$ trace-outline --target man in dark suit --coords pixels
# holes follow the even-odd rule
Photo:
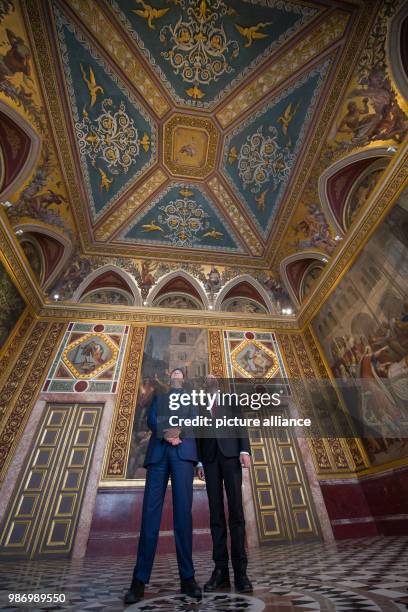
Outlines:
[[[174,369],[171,374],[171,388],[169,392],[154,397],[148,412],[147,423],[152,432],[147,449],[144,465],[147,469],[138,552],[130,589],[126,592],[124,602],[128,604],[140,601],[144,595],[144,587],[149,581],[157,545],[164,499],[169,477],[171,475],[174,530],[178,565],[181,583],[181,592],[195,598],[201,598],[201,589],[195,581],[192,557],[192,508],[194,467],[198,460],[196,440],[190,437],[183,438],[182,430],[175,428],[162,429],[163,422],[168,422],[169,413],[169,395],[182,393],[184,375],[182,369]]]
[[[228,438],[217,437],[214,430],[214,437],[198,439],[199,461],[196,469],[197,475],[201,480],[205,479],[210,511],[210,525],[213,544],[213,560],[215,564],[214,570],[208,582],[204,585],[204,590],[210,592],[220,588],[230,587],[228,563],[227,532],[224,508],[224,499],[223,490],[224,486],[227,495],[231,544],[231,559],[234,572],[234,581],[236,590],[243,593],[252,592],[252,586],[246,573],[247,563],[247,557],[245,549],[245,523],[242,499],[242,468],[248,468],[250,464],[250,446],[248,437]],[[209,392],[215,393],[218,389],[218,379],[210,373],[207,378],[207,387]],[[233,406],[230,411],[235,411]]]

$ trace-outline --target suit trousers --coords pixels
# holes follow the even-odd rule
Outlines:
[[[178,567],[181,580],[195,576],[192,558],[192,513],[194,462],[180,459],[177,452],[177,448],[163,441],[166,446],[165,454],[160,462],[148,465],[143,503],[142,518],[136,563],[132,577],[145,583],[149,582],[157,545],[163,507],[169,476],[171,477],[172,489],[173,521]]]
[[[213,544],[213,561],[218,569],[228,569],[227,529],[224,508],[224,500],[223,485],[225,489],[228,503],[228,520],[231,543],[231,558],[234,574],[240,575],[246,572],[247,564],[247,557],[245,549],[245,523],[242,500],[242,468],[238,457],[225,457],[218,448],[213,461],[203,464],[210,511],[210,525]]]

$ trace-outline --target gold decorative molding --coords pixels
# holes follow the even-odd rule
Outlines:
[[[122,371],[122,381],[116,404],[114,417],[106,453],[103,474],[103,479],[109,479],[119,480],[126,479],[127,462],[130,446],[134,413],[136,406],[139,383],[140,370],[143,357],[143,349],[145,333],[145,327],[140,326],[132,329],[131,335],[125,360],[126,364],[124,374]]]
[[[101,3],[91,0],[67,0],[67,3],[89,30],[106,52],[117,64],[142,97],[143,101],[154,111],[159,118],[163,117],[168,111],[170,107],[162,93],[151,78],[137,57],[131,45],[127,44],[120,32],[114,26],[111,19],[106,16],[101,8]]]
[[[36,352],[45,333],[48,328],[48,323],[44,321],[38,321],[32,330],[30,335],[27,339],[19,356],[8,376],[5,380],[0,393],[0,421],[2,421],[4,416],[12,407],[12,401],[27,373],[36,356]]]
[[[167,177],[162,169],[158,169],[150,176],[123,202],[116,208],[110,212],[106,220],[94,231],[95,239],[102,241],[106,241],[113,236],[124,223],[130,221],[132,217],[152,194],[167,181]]]
[[[274,89],[287,80],[312,59],[320,54],[342,36],[348,23],[349,15],[343,11],[335,10],[324,22],[320,23],[295,45],[287,50],[260,74],[256,77],[227,104],[221,110],[217,112],[216,116],[222,127],[226,128],[246,111],[251,108],[260,100],[267,95],[272,93]]]
[[[20,368],[24,368],[24,375],[29,367],[28,374],[20,388],[19,393],[5,421],[0,434],[0,481],[4,479],[5,474],[15,448],[20,438],[32,407],[40,391],[43,379],[46,374],[48,364],[57,346],[63,327],[62,323],[53,323],[49,324],[40,321],[36,325],[21,354]],[[40,344],[42,338],[44,338],[36,357],[34,348]],[[12,374],[16,375],[19,369],[16,364]],[[14,393],[16,390],[14,384],[10,381]]]
[[[103,408],[102,404],[57,404],[46,405],[30,451],[24,462],[17,484],[6,513],[0,539],[0,558],[22,559],[44,557],[69,556],[72,549],[90,468]]]
[[[208,344],[209,366],[210,372],[220,379],[224,378],[226,376],[225,359],[223,345],[222,330],[208,330]]]
[[[44,16],[45,4],[36,0],[26,0],[21,3],[24,15],[26,28],[30,39],[33,56],[37,69],[38,78],[41,85],[42,95],[48,112],[50,129],[56,144],[55,148],[58,156],[62,173],[80,238],[84,246],[89,245],[89,229],[82,205],[81,198],[81,193],[78,187],[78,179],[70,145],[70,139],[68,134],[56,70],[56,50],[52,47]]]
[[[262,255],[264,249],[259,240],[243,216],[240,212],[238,207],[225,189],[218,176],[213,176],[208,182],[208,186],[217,200],[222,210],[226,211],[240,233],[243,237],[253,256],[258,256]]]
[[[171,309],[162,309],[158,307],[124,307],[112,306],[109,310],[105,305],[95,306],[92,310],[80,304],[59,303],[58,305],[45,305],[38,311],[38,316],[51,320],[69,321],[74,320],[103,320],[115,322],[122,321],[130,323],[169,325],[199,326],[208,328],[221,327],[232,329],[244,329],[258,330],[299,331],[296,319],[277,315],[252,315],[244,318],[241,312],[238,316],[234,313],[211,311],[194,311]]]
[[[24,339],[34,320],[33,314],[26,310],[5,343],[0,352],[1,356],[0,361],[0,380],[4,380],[9,371],[13,365],[15,360],[19,353]],[[1,398],[0,400],[0,415],[1,413]]]

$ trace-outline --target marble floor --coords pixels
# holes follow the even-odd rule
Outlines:
[[[150,611],[180,611],[201,612],[209,610],[224,612],[245,610],[251,612],[271,611],[296,612],[318,610],[330,611],[379,610],[393,611],[408,609],[408,537],[389,537],[343,541],[333,544],[311,543],[291,545],[277,545],[251,551],[248,572],[255,588],[252,596],[243,596],[230,591],[207,595],[198,603],[178,593],[179,582],[176,562],[172,555],[161,555],[156,558],[153,574],[143,602],[126,608],[127,612],[135,610]],[[125,609],[121,599],[129,583],[134,559],[129,557],[104,558],[70,561],[2,562],[0,569],[0,610],[67,610],[117,611]],[[9,593],[65,593],[66,603],[55,603],[42,607],[37,604],[13,606],[8,603]],[[207,580],[212,570],[211,554],[206,551],[195,554],[196,578],[201,584]]]

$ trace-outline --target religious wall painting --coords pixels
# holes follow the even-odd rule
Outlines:
[[[44,279],[45,265],[44,258],[40,247],[33,237],[27,236],[20,240],[21,247],[32,270],[40,285]]]
[[[153,121],[139,101],[130,93],[110,67],[98,54],[77,26],[66,18],[64,14],[54,7],[62,62],[72,110],[73,128],[81,161],[81,168],[94,221],[127,190],[131,183],[154,163],[156,158],[156,127]]]
[[[222,311],[231,312],[236,312],[256,314],[265,314],[268,312],[265,306],[257,301],[253,299],[245,297],[233,297],[223,301],[222,306]]]
[[[128,326],[91,323],[70,323],[65,334],[52,365],[49,371],[43,388],[43,392],[63,393],[76,392],[116,393],[120,377],[129,330]]]
[[[116,288],[101,288],[89,292],[82,296],[80,300],[81,303],[88,303],[112,305],[132,305],[134,302],[134,298],[126,291]]]
[[[302,302],[311,292],[317,280],[321,275],[324,269],[324,262],[314,261],[306,270],[301,281],[299,292],[300,301]]]
[[[319,203],[306,204],[306,212],[299,221],[294,224],[291,228],[292,232],[293,240],[290,245],[294,251],[301,251],[309,249],[316,249],[330,255],[332,255],[337,243]]]
[[[357,181],[346,201],[343,212],[343,227],[348,230],[356,219],[363,208],[383,173],[386,163],[381,159],[380,164],[376,163],[366,172]]]
[[[358,147],[364,147],[374,142],[389,141],[399,145],[408,131],[408,105],[396,89],[389,70],[386,48],[389,21],[396,11],[400,3],[394,0],[385,0],[382,4],[375,22],[372,28],[365,48],[359,59],[356,70],[348,89],[339,118],[333,128],[329,138],[330,149],[326,152],[328,156],[332,155],[334,150],[342,152],[351,150]]]
[[[155,299],[152,305],[157,307],[166,308],[188,309],[197,310],[202,309],[203,305],[199,301],[193,297],[187,294],[179,293],[172,293],[166,294]]]
[[[25,308],[26,304],[10,277],[5,267],[0,260],[0,349],[2,348],[17,323]]]
[[[170,327],[159,327],[149,326],[147,330],[140,376],[139,389],[132,432],[127,471],[127,478],[132,479],[145,478],[143,462],[150,433],[146,420],[149,407],[155,393],[166,393],[170,387],[170,372],[175,368],[181,368],[184,374],[184,387],[188,390],[194,380],[204,381],[209,369],[207,330],[200,328]]]
[[[139,47],[168,89],[177,103],[206,107],[217,101],[239,83],[277,48],[284,43],[317,13],[319,9],[292,1],[270,0],[266,3],[257,1],[249,2],[238,0],[232,4],[223,0],[179,0],[169,3],[147,3],[142,0],[137,0],[130,6],[128,0],[111,0],[112,7]]]
[[[81,337],[68,345],[63,354],[62,359],[64,363],[76,378],[92,378],[113,366],[117,358],[118,352],[117,346],[111,341],[109,337],[103,334],[95,335],[91,333]]]
[[[405,191],[384,222],[368,242],[356,261],[321,308],[312,325],[335,377],[351,385],[359,383],[366,392],[361,395],[359,413],[367,423],[374,418],[387,424],[388,431],[396,433],[393,437],[367,437],[364,441],[368,454],[373,465],[382,464],[408,455],[408,440],[401,436],[401,424],[407,420],[408,397],[408,192]]]
[[[43,128],[42,106],[34,76],[32,53],[28,43],[21,16],[19,5],[15,0],[2,2],[0,9],[0,24],[1,28],[0,35],[0,98],[4,97],[9,103],[14,103],[22,107],[29,117],[37,124],[37,128]]]
[[[223,173],[242,203],[248,210],[262,236],[266,237],[271,229],[275,214],[284,195],[306,135],[321,90],[331,62],[327,61],[302,76],[244,121],[227,136],[224,147]]]
[[[242,378],[247,379],[270,379],[279,378],[284,376],[284,366],[276,340],[275,336],[270,332],[236,331],[224,331],[224,346],[226,357],[227,373],[228,377],[236,379]]]
[[[70,238],[73,222],[58,161],[48,132],[41,95],[32,55],[24,25],[20,4],[15,1],[2,3],[0,18],[0,100],[26,121],[41,138],[42,145],[37,167],[28,180],[16,192],[9,196],[12,206],[5,210],[13,225],[23,218],[34,219],[50,225],[54,225],[66,231]],[[6,129],[6,121],[3,120],[3,129]],[[10,132],[8,141],[11,142]]]

